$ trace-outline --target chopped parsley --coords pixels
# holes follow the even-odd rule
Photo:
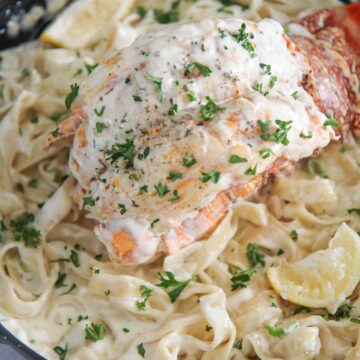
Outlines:
[[[261,268],[265,266],[265,256],[261,250],[260,249],[259,245],[255,243],[248,243],[246,251],[246,255],[250,262],[253,267],[255,267],[260,264]]]
[[[166,24],[175,22],[179,21],[180,17],[180,14],[176,11],[170,10],[172,11],[165,12],[164,10],[160,9],[154,9],[154,16],[156,21],[161,24]]]
[[[87,324],[85,330],[86,335],[85,338],[86,340],[90,340],[94,342],[104,339],[105,333],[105,328],[103,324],[90,323],[92,324],[90,325]]]
[[[174,171],[171,171],[166,179],[171,181],[174,182],[179,179],[182,178],[182,173]]]
[[[67,286],[64,282],[67,276],[67,275],[68,274],[64,273],[59,272],[58,275],[58,277],[54,285],[56,287],[54,288],[59,288]]]
[[[78,254],[76,251],[72,250],[71,249],[70,258],[69,256],[69,261],[76,267],[80,267],[80,263],[79,259]]]
[[[77,286],[75,283],[73,283],[68,291],[65,292],[60,295],[65,295],[70,293],[71,292],[78,287]]]
[[[327,126],[331,126],[336,128],[340,126],[340,122],[337,121],[334,117],[330,116],[328,116],[326,121],[324,122],[323,126],[324,130]]]
[[[162,78],[157,77],[150,75],[145,75],[145,79],[146,79],[152,82],[156,92],[158,96],[158,99],[161,103],[163,99],[162,84]]]
[[[148,146],[144,149],[143,153],[139,153],[138,155],[138,159],[141,160],[146,159],[150,153],[150,147]]]
[[[266,74],[271,75],[271,65],[269,65],[264,63],[260,63],[259,65],[261,69],[263,69]]]
[[[262,159],[266,159],[270,157],[273,153],[274,154],[272,150],[270,148],[266,147],[262,149],[259,152],[260,155]]]
[[[59,356],[59,360],[65,360],[67,355],[68,347],[66,344],[65,348],[63,348],[59,346],[55,346],[53,349],[54,352]]]
[[[79,89],[79,85],[76,83],[70,85],[70,91],[68,95],[66,96],[65,101],[66,108],[69,110],[71,107],[73,102],[78,95]]]
[[[244,49],[249,52],[251,58],[255,57],[255,50],[253,46],[249,40],[248,39],[249,33],[246,32],[246,25],[247,24],[243,23],[238,31],[238,33],[231,33],[231,35],[235,40],[236,42],[241,44]]]
[[[111,164],[113,164],[117,159],[122,158],[127,162],[126,167],[127,168],[131,168],[133,165],[134,153],[135,147],[133,138],[129,138],[124,141],[126,142],[121,144],[119,143],[114,144],[110,149],[105,152],[109,156],[105,159],[107,160],[111,160]]]
[[[229,163],[233,164],[242,163],[246,163],[248,160],[246,158],[238,156],[239,155],[233,154],[232,154],[229,159]]]
[[[102,122],[96,122],[96,127],[97,133],[102,133],[103,131],[106,127],[106,125]]]
[[[141,285],[139,288],[141,296],[143,297],[143,300],[141,301],[136,301],[136,305],[139,310],[145,310],[146,304],[148,300],[152,294],[152,289],[144,285]]]
[[[131,331],[127,328],[123,328],[122,330],[124,333],[128,333]]]
[[[279,119],[276,119],[275,122],[278,127],[274,134],[270,134],[270,121],[268,120],[265,122],[258,120],[257,123],[261,131],[261,138],[264,140],[271,141],[275,141],[276,143],[280,143],[286,146],[287,145],[289,144],[289,139],[288,141],[287,135],[290,130],[292,126],[292,121],[283,121]]]
[[[269,324],[265,326],[265,327],[270,335],[276,337],[280,337],[288,335],[291,331],[298,327],[298,322],[295,321],[287,327],[273,327],[273,326]]]
[[[153,220],[150,225],[150,228],[153,229],[154,225],[161,220],[158,218],[157,218]]]
[[[142,102],[142,98],[138,95],[133,95],[133,100],[136,102]]]
[[[106,108],[104,104],[100,109],[101,110],[96,109],[95,107],[94,112],[98,117],[102,117],[105,111],[105,107]]]
[[[83,205],[82,209],[86,208],[84,207],[87,206],[95,206],[95,201],[90,197],[84,197],[83,200]]]
[[[360,319],[359,318],[355,318],[351,317],[349,320],[351,321],[349,322],[352,322],[356,324],[360,324]]]
[[[296,101],[299,97],[298,92],[299,91],[294,91],[291,95]]]
[[[146,15],[148,11],[144,6],[138,6],[136,10],[137,14],[142,18],[144,18]]]
[[[175,191],[174,189],[172,194],[174,195],[169,199],[169,201],[173,202],[171,201],[175,201],[179,199],[180,199],[180,197],[178,193],[178,192],[177,188]]]
[[[125,214],[127,211],[126,206],[123,204],[118,204],[118,209],[119,207],[120,213],[121,215]]]
[[[186,95],[189,101],[192,102],[197,101],[197,97],[191,92],[187,92]]]
[[[35,124],[37,124],[39,121],[38,117],[33,117],[30,121],[30,123]]]
[[[33,188],[37,188],[38,184],[38,180],[36,179],[33,179],[29,180],[27,184],[29,186],[27,187]]]
[[[324,162],[320,159],[310,158],[307,162],[307,168],[310,175],[315,176],[317,175],[324,178],[327,178],[327,176]]]
[[[160,281],[160,283],[155,285],[157,286],[165,288],[165,289],[172,288],[172,289],[168,294],[169,297],[171,302],[174,303],[181,293],[192,280],[193,282],[193,278],[183,281],[177,281],[173,273],[168,271],[165,271],[163,276],[161,273],[157,273],[157,277]]]
[[[244,173],[246,176],[255,176],[257,171],[257,164],[255,165],[254,166],[247,169]]]
[[[207,324],[205,328],[206,332],[211,332],[209,331],[213,330],[213,327]]]
[[[169,110],[168,113],[169,116],[176,116],[178,112],[178,106],[177,104],[173,104]]]
[[[340,146],[342,147],[339,147],[338,151],[341,153],[345,153],[347,149],[346,148],[345,146]]]
[[[291,239],[296,242],[298,239],[298,233],[294,228],[292,231],[291,229],[290,235]]]
[[[146,185],[144,185],[140,187],[138,195],[143,195],[144,193],[148,193],[148,186]]]
[[[255,268],[249,268],[247,269],[236,269],[231,279],[232,287],[231,286],[231,291],[235,291],[239,288],[246,288],[248,285],[252,277],[255,272]]]
[[[360,216],[360,208],[351,208],[347,210],[348,214],[355,214],[359,216]]]
[[[163,184],[161,183],[163,182],[159,182],[158,184],[154,186],[155,189],[157,194],[160,198],[164,197],[166,194],[170,192],[170,191],[167,185]]]
[[[353,305],[349,303],[345,303],[341,305],[340,305],[336,311],[335,314],[335,318],[337,321],[341,319],[346,319],[350,318],[352,309],[354,308],[354,305]]]
[[[195,158],[191,156],[188,156],[184,157],[182,162],[183,166],[188,167],[188,168],[194,165],[196,162]]]
[[[89,64],[85,63],[85,66],[88,73],[90,75],[95,68],[97,68],[99,64],[96,64],[98,63],[91,65],[93,64]]]
[[[107,290],[103,293],[107,296],[109,296],[111,294],[111,290],[107,289],[109,290]]]
[[[195,61],[185,66],[185,75],[189,76],[194,75],[200,74],[204,76],[204,77],[208,77],[211,75],[212,71],[209,67],[200,63]]]
[[[297,307],[294,311],[293,315],[294,315],[302,313],[307,313],[311,312],[311,308],[310,308],[306,306],[299,306],[301,307]]]
[[[10,227],[14,235],[14,241],[23,241],[26,247],[36,248],[40,241],[40,235],[41,235],[40,231],[29,225],[35,221],[34,213],[25,212],[19,217],[15,220],[10,220]]]
[[[143,343],[141,343],[137,345],[137,350],[138,352],[141,357],[145,358],[145,353],[146,353]]]
[[[225,111],[225,107],[222,107],[218,105],[212,100],[210,96],[206,96],[205,98],[207,101],[207,103],[203,105],[200,105],[200,114],[203,120],[204,119],[206,121],[210,120],[214,117],[217,112],[223,112]]]
[[[202,173],[201,181],[205,183],[209,181],[210,181],[216,184],[219,181],[221,173],[219,171],[213,170],[209,172],[202,172],[201,175]]]

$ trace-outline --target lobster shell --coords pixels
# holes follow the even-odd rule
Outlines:
[[[300,19],[296,23],[302,25],[309,33],[290,36],[308,60],[312,70],[311,77],[304,78],[303,83],[304,88],[312,95],[317,105],[321,111],[341,122],[339,133],[345,138],[350,128],[355,136],[360,138],[360,37],[360,3],[331,9],[325,9]]]

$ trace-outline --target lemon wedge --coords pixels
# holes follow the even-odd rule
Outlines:
[[[127,15],[135,0],[78,0],[70,6],[51,24],[44,31],[39,38],[43,41],[48,42],[59,47],[75,49],[84,48],[90,46],[100,39],[102,34],[109,28],[113,22]]]
[[[332,239],[327,250],[318,251],[295,263],[289,264],[285,261],[274,267],[270,267],[267,271],[267,277],[272,286],[275,290],[282,298],[299,305],[316,308],[326,307],[330,313],[334,313],[339,305],[351,294],[360,280],[360,239],[359,235],[344,223],[338,229],[335,235]]]

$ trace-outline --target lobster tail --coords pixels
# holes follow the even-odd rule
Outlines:
[[[360,19],[360,4],[353,4],[348,6],[331,9],[326,9],[305,17],[296,22],[303,28],[292,27],[292,38],[308,60],[312,70],[312,76],[304,79],[303,83],[304,87],[313,97],[320,110],[326,114],[334,117],[341,122],[340,131],[341,135],[345,137],[350,128],[356,137],[360,138]]]

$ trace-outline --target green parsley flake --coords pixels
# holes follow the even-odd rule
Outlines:
[[[157,77],[155,76],[149,75],[145,75],[145,79],[146,79],[152,82],[156,92],[158,96],[158,99],[161,103],[163,99],[162,84],[162,78]]]
[[[193,94],[195,93],[189,92],[187,92],[186,95],[190,103],[191,102],[197,101],[197,97]]]
[[[355,214],[359,216],[360,216],[360,208],[351,208],[347,210],[348,214]]]
[[[209,181],[210,181],[216,184],[219,181],[221,173],[219,171],[213,170],[209,172],[202,172],[201,175],[202,173],[201,181],[205,183]]]
[[[142,98],[138,95],[133,95],[133,100],[136,102],[142,102]]]
[[[111,164],[115,163],[114,162],[120,158],[123,158],[127,163],[126,168],[131,168],[133,165],[134,153],[135,149],[134,140],[133,138],[127,138],[124,144],[115,143],[110,149],[105,152],[109,156],[105,159],[107,160],[111,160]]]
[[[208,77],[211,75],[212,71],[209,67],[200,63],[195,61],[185,66],[185,75],[189,76],[193,75],[197,76],[196,75],[200,74],[204,76],[204,77]]]
[[[167,185],[163,184],[161,183],[163,182],[159,182],[158,184],[154,186],[155,190],[156,190],[157,194],[160,198],[164,197],[166,194],[170,192],[170,191]]]
[[[83,210],[87,205],[90,206],[95,206],[95,201],[90,197],[84,197],[83,200]]]
[[[255,243],[248,243],[246,251],[246,255],[250,262],[253,267],[255,267],[260,264],[261,268],[265,266],[265,256],[261,250],[260,249],[259,245]]]
[[[166,24],[175,22],[179,21],[180,18],[180,14],[179,13],[175,11],[171,11],[165,12],[164,10],[160,9],[154,9],[154,16],[156,21],[161,24]]]
[[[337,121],[334,117],[330,116],[328,116],[326,121],[324,122],[323,126],[324,130],[327,126],[331,126],[336,128],[340,126],[340,122]]]
[[[249,53],[252,58],[256,56],[254,47],[248,39],[249,33],[246,32],[246,25],[247,24],[243,23],[238,31],[238,33],[231,33],[231,35],[235,40],[236,42],[241,44],[244,49],[249,52]]]
[[[269,324],[264,327],[268,330],[269,335],[276,337],[280,337],[288,335],[291,332],[296,328],[298,327],[298,322],[295,321],[287,327],[273,327],[273,326]]]
[[[66,108],[69,110],[71,107],[73,102],[78,95],[79,91],[79,85],[76,83],[70,85],[70,93],[66,96],[65,101]]]
[[[99,64],[93,64],[93,65],[85,63],[85,66],[89,76],[93,71],[94,70],[98,67]]]
[[[53,349],[54,352],[59,356],[59,360],[65,360],[67,355],[68,347],[66,344],[65,348],[63,348],[59,346],[55,346]]]
[[[35,217],[33,213],[26,212],[21,215],[15,220],[11,219],[9,224],[12,231],[14,235],[14,241],[23,241],[26,247],[36,248],[40,242],[40,235],[41,235],[40,231],[29,225],[35,222]]]
[[[137,350],[139,354],[142,358],[145,358],[145,353],[146,353],[143,343],[139,343],[141,344],[137,345]]]
[[[260,63],[259,65],[261,69],[263,69],[266,74],[271,75],[271,65],[269,65],[264,63]]]
[[[244,173],[246,176],[255,176],[257,171],[257,164],[255,165],[254,166],[247,169]]]
[[[262,159],[266,159],[270,157],[273,153],[274,154],[272,150],[270,148],[266,147],[262,149],[259,152],[259,153],[262,158]]]
[[[163,276],[161,273],[157,273],[157,277],[160,281],[160,283],[155,285],[161,287],[162,287],[166,289],[171,288],[173,288],[168,294],[169,297],[171,302],[174,303],[181,293],[190,282],[194,280],[193,278],[187,279],[189,280],[181,281],[177,280],[172,272],[166,271],[165,271]]]
[[[166,179],[171,181],[174,182],[179,179],[182,178],[182,173],[174,171],[171,171]]]
[[[233,164],[242,163],[246,163],[248,160],[246,158],[238,156],[239,155],[233,154],[232,154],[229,159],[229,163]]]
[[[100,109],[101,110],[96,109],[95,107],[94,112],[98,117],[102,117],[105,111],[105,107],[106,108],[104,104]]]
[[[29,180],[27,184],[29,186],[27,187],[33,188],[37,188],[38,184],[38,180],[36,179],[33,179]]]
[[[102,133],[103,131],[106,127],[106,125],[102,122],[96,122],[96,127],[97,133]]]
[[[222,107],[218,105],[208,96],[204,97],[207,101],[207,103],[203,105],[200,105],[200,112],[201,118],[205,120],[206,121],[210,120],[214,117],[217,112],[223,112],[225,111],[225,107]]]
[[[188,167],[188,168],[194,165],[196,162],[195,158],[191,156],[187,156],[183,158],[183,163],[182,161],[183,166]]]
[[[178,112],[178,106],[177,104],[173,104],[169,110],[168,113],[169,116],[176,116]]]
[[[118,208],[120,209],[120,214],[122,215],[126,213],[127,211],[126,206],[123,204],[118,204]]]
[[[291,229],[290,235],[291,239],[296,242],[298,239],[298,233],[294,228],[292,231]]]
[[[105,333],[105,328],[103,324],[90,323],[92,324],[90,325],[86,324],[85,332],[86,334],[85,338],[86,340],[90,340],[94,342],[104,339]]]
[[[231,279],[232,287],[231,286],[231,291],[235,291],[239,288],[246,288],[248,285],[252,277],[255,272],[255,268],[249,268],[247,269],[236,269]]]

